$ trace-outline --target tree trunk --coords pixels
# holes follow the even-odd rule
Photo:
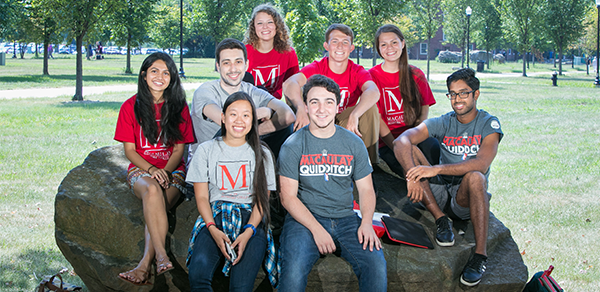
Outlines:
[[[38,44],[36,41],[34,44],[35,48],[34,46],[35,56],[36,60],[39,56],[38,53]]]
[[[375,48],[375,44],[373,41],[372,46],[372,56],[373,54],[372,63],[372,67],[375,67],[376,65],[377,57],[377,53]]]
[[[360,53],[361,47],[358,47],[357,50],[357,56],[356,60],[357,60],[356,64],[360,65]]]
[[[523,66],[523,72],[522,76],[525,77],[527,77],[526,70],[526,53],[524,53],[522,54]]]
[[[562,47],[559,47],[559,75],[563,76],[562,71],[562,63],[563,55],[563,51]]]
[[[45,37],[44,44],[43,64],[43,75],[49,75],[48,66],[48,51],[49,43],[48,45],[49,39],[46,35]]]
[[[83,100],[82,89],[83,85],[82,74],[82,54],[81,47],[83,42],[82,41],[85,34],[85,33],[79,34],[81,35],[76,36],[76,53],[77,51],[76,58],[76,90],[75,94],[72,99],[74,101],[81,101]]]
[[[430,78],[429,80],[430,66],[430,46],[431,36],[429,36],[427,44],[428,44],[427,49],[427,75],[426,77],[429,82]]]
[[[128,74],[132,74],[131,65],[131,34],[128,34],[127,47],[126,67],[125,73]]]

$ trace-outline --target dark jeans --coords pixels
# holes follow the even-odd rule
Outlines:
[[[439,164],[440,154],[440,147],[439,142],[435,139],[430,137],[416,146],[421,150],[425,157],[431,165],[435,165]],[[397,160],[394,154],[393,150],[386,146],[379,148],[379,156],[383,159],[393,172],[397,174],[403,178],[405,177],[403,168]]]
[[[195,240],[193,252],[189,264],[189,278],[191,291],[213,291],[211,285],[213,276],[215,272],[221,273],[225,258],[215,242],[207,228],[202,228]],[[230,271],[230,291],[252,291],[257,274],[265,256],[267,245],[267,240],[262,222],[256,229],[256,234],[248,242],[245,250],[240,261],[235,266],[231,266]],[[242,226],[246,225],[250,217],[250,213],[242,209]],[[220,214],[215,217],[216,226],[222,230],[222,216]]]
[[[382,250],[375,249],[371,252],[368,247],[365,251],[358,239],[357,232],[362,220],[356,215],[337,219],[333,218],[327,218],[314,215],[315,219],[328,231],[336,245],[336,254],[340,254],[346,261],[352,265],[354,271],[358,278],[360,291],[369,291],[374,292],[387,290],[387,273],[386,262]],[[319,258],[320,254],[310,231],[288,214],[286,218],[281,237],[281,247],[282,257],[279,292],[299,291],[305,291],[307,284],[307,278],[313,266]]]

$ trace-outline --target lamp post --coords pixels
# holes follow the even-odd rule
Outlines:
[[[179,74],[181,78],[186,78],[183,66],[183,0],[180,0],[180,70]]]
[[[469,5],[466,9],[467,21],[467,68],[469,68],[469,45],[470,47],[469,40],[470,20],[470,15],[471,17],[472,10],[470,6]],[[596,0],[599,1],[600,1],[600,0]]]
[[[597,41],[596,62],[596,76],[595,83],[596,87],[600,87],[600,79],[599,75],[600,65],[600,51],[599,53],[600,47],[600,0],[596,0],[597,10],[598,14],[597,33]]]

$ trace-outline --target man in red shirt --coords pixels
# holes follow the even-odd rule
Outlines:
[[[309,124],[306,108],[306,104],[302,100],[302,87],[312,75],[319,74],[324,75],[334,80],[340,87],[341,100],[338,107],[335,123],[346,128],[360,137],[367,148],[371,162],[375,164],[378,160],[377,152],[379,136],[379,113],[376,105],[380,96],[379,90],[369,74],[363,67],[349,60],[350,53],[354,50],[352,30],[348,26],[341,24],[333,24],[326,30],[324,48],[328,51],[328,55],[319,61],[315,61],[301,69],[299,73],[294,75],[283,83],[283,94],[296,110],[296,120],[293,130],[297,130]]]

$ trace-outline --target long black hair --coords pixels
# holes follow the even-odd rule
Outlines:
[[[405,45],[404,45],[401,56],[398,60],[399,73],[399,89],[402,97],[404,108],[404,122],[406,126],[412,127],[417,126],[417,122],[421,114],[421,105],[422,97],[413,76],[413,67],[408,64],[408,52]],[[401,41],[406,40],[398,27],[390,24],[387,24],[380,27],[377,31],[375,37],[375,46],[380,56],[381,54],[379,47],[380,43],[379,38],[382,33],[395,33]]]
[[[265,227],[269,225],[270,220],[269,193],[265,170],[265,163],[267,153],[261,148],[265,146],[268,150],[268,146],[260,141],[258,130],[258,122],[256,114],[256,107],[250,96],[244,92],[237,92],[230,95],[226,100],[223,106],[223,115],[232,103],[242,100],[247,101],[250,103],[252,111],[252,127],[245,137],[247,142],[255,153],[255,166],[253,184],[252,206],[258,206],[258,210],[263,214],[263,218],[265,218]],[[227,132],[224,122],[221,125],[221,133],[224,138]]]
[[[173,60],[168,54],[161,52],[155,52],[147,57],[142,64],[138,78],[138,88],[136,101],[134,106],[134,110],[137,121],[143,129],[144,135],[150,143],[155,144],[161,142],[168,146],[172,146],[177,141],[181,140],[183,136],[179,129],[179,125],[183,120],[181,113],[186,104],[186,96],[181,84],[176,65]],[[170,77],[170,83],[163,93],[164,103],[161,110],[160,131],[156,121],[154,98],[150,91],[146,79],[147,71],[157,59],[164,61],[169,71]]]

